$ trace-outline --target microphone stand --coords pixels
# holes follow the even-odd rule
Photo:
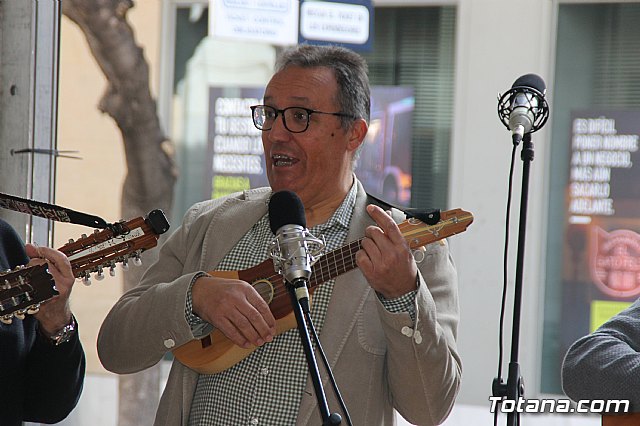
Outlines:
[[[300,278],[291,283],[285,281],[291,300],[292,306],[297,322],[298,329],[310,373],[323,423],[321,424],[325,426],[341,425],[342,420],[341,416],[336,413],[330,413],[321,379],[304,315],[309,312],[309,303],[307,286],[304,278]],[[298,298],[298,291],[306,292],[306,297]]]
[[[524,392],[524,383],[521,375],[518,359],[522,296],[522,284],[524,257],[526,226],[528,198],[530,164],[534,156],[533,145],[531,141],[531,133],[525,133],[522,139],[523,144],[521,154],[523,164],[521,198],[519,218],[519,234],[517,252],[515,285],[514,290],[514,303],[511,348],[511,354],[506,385],[500,377],[494,379],[493,388],[493,395],[503,397],[515,403],[514,409],[507,413],[507,426],[520,426],[520,414],[516,408]]]

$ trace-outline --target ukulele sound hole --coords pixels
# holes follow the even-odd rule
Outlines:
[[[274,288],[271,282],[265,279],[261,279],[256,281],[252,284],[255,289],[265,301],[269,304],[273,300],[274,294]]]

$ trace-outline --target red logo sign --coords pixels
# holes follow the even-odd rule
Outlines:
[[[590,271],[593,281],[600,290],[608,295],[620,298],[630,298],[640,294],[640,234],[629,230],[617,230],[609,232],[595,226],[593,242],[590,252]]]

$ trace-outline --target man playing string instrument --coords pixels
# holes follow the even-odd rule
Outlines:
[[[86,362],[84,352],[77,331],[77,325],[71,311],[69,299],[75,279],[68,258],[58,250],[29,244],[25,245],[13,228],[6,222],[0,219],[0,270],[13,269],[22,265],[47,263],[59,294],[42,305],[37,313],[0,323],[0,382],[4,388],[0,413],[0,426],[19,426],[24,421],[52,424],[59,422],[69,415],[78,402],[83,386]]]
[[[312,235],[324,235],[328,251],[363,237],[362,248],[356,255],[358,268],[318,286],[313,294],[312,317],[354,425],[394,425],[394,408],[411,423],[422,425],[440,424],[448,416],[460,386],[461,362],[456,349],[456,333],[459,314],[456,273],[445,242],[430,244],[417,263],[397,225],[405,216],[395,209],[388,213],[373,205],[352,171],[368,127],[370,99],[365,59],[345,48],[301,46],[289,49],[279,58],[274,75],[266,88],[263,104],[252,107],[254,125],[261,130],[270,188],[256,189],[197,204],[186,213],[181,227],[163,245],[158,262],[147,271],[139,286],[125,293],[103,322],[98,341],[99,356],[105,368],[120,374],[137,372],[158,363],[168,351],[217,330],[239,347],[258,347],[232,367],[214,374],[200,374],[175,359],[155,420],[155,425],[320,425],[320,415],[297,330],[293,329],[277,334],[277,322],[268,304],[251,284],[238,279],[213,276],[210,270],[245,270],[268,259],[272,235],[266,208],[272,191],[291,190],[303,201],[307,225]],[[327,392],[329,407],[339,409],[333,392]]]

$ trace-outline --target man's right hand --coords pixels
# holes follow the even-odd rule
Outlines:
[[[252,345],[259,346],[272,341],[276,333],[276,321],[267,303],[249,283],[241,280],[204,276],[197,279],[192,288],[193,312],[202,319],[208,322],[218,329],[235,344],[244,348],[248,348]]]

